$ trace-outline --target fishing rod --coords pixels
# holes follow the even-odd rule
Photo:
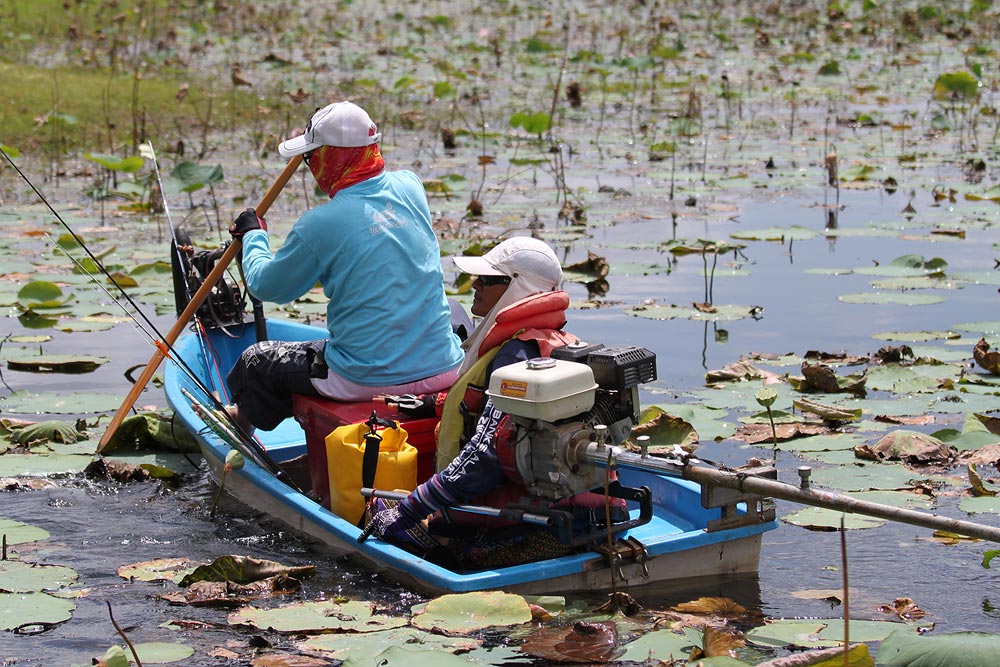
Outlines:
[[[242,241],[237,237],[230,243],[184,309],[173,326],[167,334],[164,341],[167,347],[171,346],[184,331],[197,310],[210,294],[230,264],[242,249]],[[156,351],[148,362],[118,411],[113,417],[99,444],[97,452],[101,451],[131,408],[146,385],[155,373],[163,359],[168,355],[165,350],[157,346]],[[298,155],[291,158],[255,209],[259,216],[263,216],[295,172],[302,161],[302,156]]]
[[[0,152],[8,162],[85,252],[102,274],[108,278],[143,321],[145,326],[79,261],[64,249],[64,253],[109,296],[150,340],[157,352],[154,357],[158,362],[168,356],[209,399],[220,413],[225,415],[240,436],[239,440],[244,449],[244,453],[252,453],[253,459],[263,463],[274,475],[294,488],[300,490],[285,472],[273,461],[264,448],[235,421],[210,389],[201,380],[180,355],[173,355],[173,345],[180,332],[175,333],[172,340],[165,337],[97,257],[6,152],[1,146]],[[131,402],[123,403],[116,416],[118,420],[113,430],[109,425],[96,451],[99,455],[132,405],[146,382],[137,392],[133,384],[134,397]],[[175,324],[172,334],[179,327]]]
[[[215,394],[193,371],[181,356],[170,357],[184,373],[213,404],[214,411],[210,410],[198,401],[186,389],[182,392],[212,431],[224,436],[224,440],[233,448],[237,449],[274,475],[297,490],[302,491],[276,462],[272,459],[251,433],[247,433],[240,424],[229,412]],[[178,266],[183,268],[185,264],[184,251],[171,216],[155,150],[150,140],[146,145],[160,192],[165,215],[171,234],[173,251],[176,255]],[[204,326],[197,312],[193,315],[195,334],[206,362],[214,357],[209,350],[210,344],[207,340]],[[186,299],[190,300],[192,295],[189,283],[184,277],[184,294]]]

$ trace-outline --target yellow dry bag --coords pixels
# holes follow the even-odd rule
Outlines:
[[[362,522],[365,508],[365,500],[359,490],[364,486],[386,490],[399,490],[412,491],[416,487],[418,449],[407,442],[407,431],[394,422],[378,419],[374,415],[368,422],[339,426],[325,438],[329,476],[331,510],[337,515],[354,523]]]

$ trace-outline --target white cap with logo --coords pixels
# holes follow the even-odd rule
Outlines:
[[[557,290],[562,278],[561,264],[552,249],[544,242],[531,237],[513,237],[502,242],[482,256],[454,256],[453,260],[456,266],[465,273],[477,276],[496,276],[505,275],[513,279],[523,278],[539,291]]]
[[[377,143],[381,137],[376,125],[364,109],[348,101],[344,101],[328,105],[318,110],[314,113],[303,134],[286,140],[279,145],[279,152],[284,158],[306,153],[322,146],[329,146],[349,148],[362,147]]]

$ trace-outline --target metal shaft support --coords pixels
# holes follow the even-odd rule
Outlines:
[[[735,471],[725,471],[699,464],[630,453],[620,448],[591,442],[582,454],[590,463],[607,466],[608,450],[612,450],[612,460],[617,467],[645,471],[652,471],[693,481],[704,486],[712,485],[806,505],[865,515],[1000,543],[1000,528],[963,520],[860,500],[846,495],[795,486],[782,482]]]

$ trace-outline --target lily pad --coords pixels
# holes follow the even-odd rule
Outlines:
[[[961,510],[970,514],[1000,514],[1000,497],[992,497],[985,496],[981,497],[970,497],[964,498],[958,503]]]
[[[882,641],[876,654],[877,664],[892,667],[974,667],[993,664],[1000,653],[1000,635],[975,632],[960,632],[941,635],[931,635],[921,636],[902,629],[892,633]]]
[[[8,545],[27,543],[34,542],[46,539],[51,535],[45,530],[32,525],[9,519],[0,518],[0,536],[6,536],[6,540]]]
[[[657,320],[688,319],[700,321],[734,321],[759,314],[761,308],[754,306],[730,305],[721,305],[713,306],[715,312],[707,312],[693,307],[645,305],[641,305],[623,310],[627,314],[638,317]]]
[[[180,558],[163,558],[120,566],[117,571],[118,575],[129,580],[137,580],[150,582],[157,581],[171,581],[178,582],[195,566],[189,558],[182,557]]]
[[[79,473],[86,469],[93,459],[92,455],[82,454],[7,454],[0,458],[0,475],[13,477],[43,475],[57,475]]]
[[[230,614],[227,621],[231,624],[248,624],[263,630],[269,629],[279,632],[317,633],[330,631],[373,632],[407,625],[406,619],[376,614],[374,603],[362,601],[350,601],[342,603],[332,601],[295,602],[289,605],[268,609],[262,609],[254,607],[245,607]]]
[[[17,414],[90,414],[116,411],[123,403],[123,396],[115,394],[107,394],[95,392],[80,392],[72,394],[64,394],[48,392],[36,393],[23,390],[18,390],[0,400],[0,409]]]
[[[466,667],[479,664],[462,657],[436,650],[417,650],[396,646],[392,646],[375,655],[353,656],[342,662],[341,667],[370,667],[374,665],[381,667]]]
[[[771,227],[765,229],[741,231],[730,234],[731,238],[742,240],[765,241],[807,240],[815,238],[818,236],[817,232],[805,227],[793,225],[787,228]]]
[[[198,581],[230,581],[235,583],[246,584],[280,574],[298,578],[315,575],[316,566],[285,566],[273,561],[245,556],[229,555],[216,558],[212,563],[198,566],[180,581],[179,585],[186,587]]]
[[[54,625],[70,620],[76,604],[71,600],[61,599],[43,592],[15,593],[0,592],[0,631],[11,631],[24,626],[39,624]]]
[[[845,530],[873,528],[887,524],[887,520],[856,514],[847,514],[841,511],[817,507],[810,507],[780,517],[782,521],[815,531],[827,532],[840,530],[841,520]]]
[[[821,648],[841,645],[844,635],[844,619],[783,620],[769,621],[764,626],[753,629],[746,633],[747,641],[757,645],[781,647],[796,646],[808,648]],[[850,619],[850,637],[852,641],[865,642],[882,640],[894,632],[912,633],[916,637],[916,629],[907,627],[900,623],[884,621],[869,621]]]
[[[532,615],[529,605],[522,596],[495,591],[444,595],[428,602],[421,613],[415,615],[412,621],[413,625],[422,629],[439,632],[450,635],[463,635],[489,627],[517,625],[531,621]]]
[[[668,629],[659,629],[644,635],[639,638],[624,645],[625,653],[618,660],[629,662],[644,663],[648,660],[666,661],[684,659],[695,645],[688,636],[674,632]]]
[[[868,304],[883,305],[887,304],[910,305],[930,305],[945,302],[944,298],[936,295],[924,294],[910,291],[908,292],[878,292],[845,294],[837,297],[840,302],[855,304]]]
[[[312,651],[321,651],[328,657],[340,660],[347,660],[353,657],[374,656],[387,646],[404,646],[429,651],[439,651],[445,653],[464,653],[483,645],[479,639],[460,637],[450,637],[430,633],[413,627],[400,627],[376,632],[349,635],[339,634],[323,634],[311,637],[300,643],[301,648]]]
[[[163,664],[181,661],[191,657],[195,652],[193,648],[185,644],[164,642],[135,642],[133,645],[137,655],[142,664]],[[131,656],[131,651],[126,651],[126,656]]]
[[[15,593],[21,593],[56,590],[70,585],[77,580],[78,574],[73,568],[57,565],[37,564],[14,560],[2,560],[0,564],[0,590]]]

